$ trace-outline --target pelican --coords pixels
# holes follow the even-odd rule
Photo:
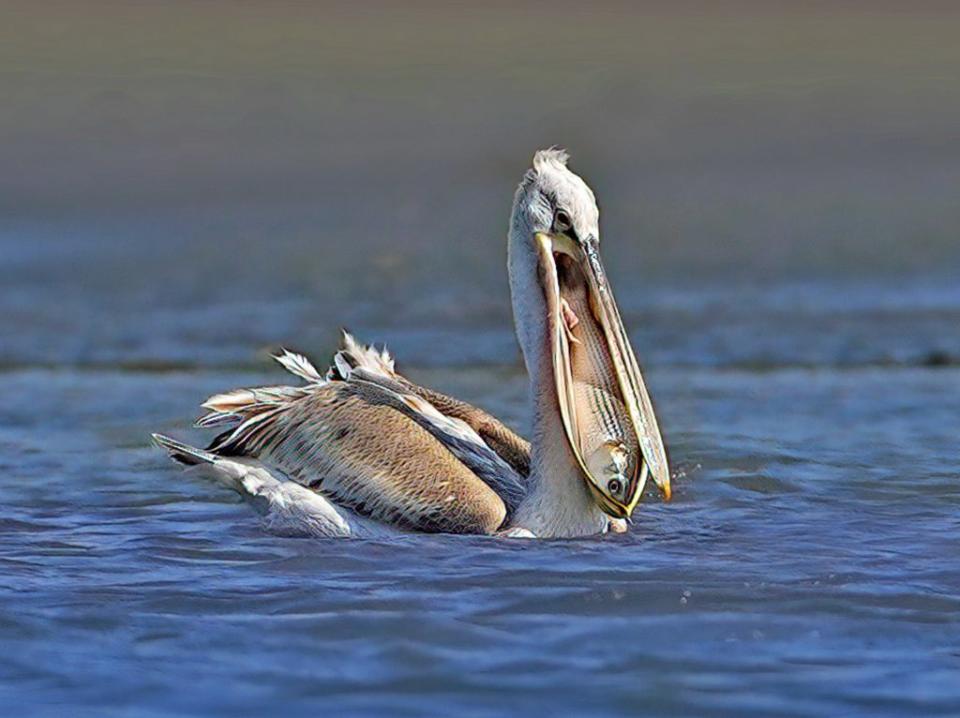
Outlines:
[[[356,537],[415,532],[547,537],[573,537],[625,530],[650,475],[668,500],[671,492],[668,459],[650,397],[623,324],[599,255],[599,212],[593,192],[568,166],[568,154],[554,147],[536,153],[515,194],[508,232],[508,270],[516,332],[529,378],[533,421],[530,444],[484,410],[406,380],[386,351],[363,345],[346,333],[328,371],[321,373],[303,356],[287,351],[275,358],[303,384],[240,389],[208,398],[198,427],[225,427],[205,451],[155,433],[154,439],[174,460],[248,495],[279,531],[298,525],[311,536]]]

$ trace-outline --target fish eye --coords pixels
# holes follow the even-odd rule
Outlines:
[[[607,483],[607,488],[610,493],[615,494],[619,493],[622,487],[621,482],[617,479],[612,479]]]
[[[562,209],[558,209],[555,214],[554,221],[554,229],[560,231],[566,231],[572,228],[572,221],[568,212]]]

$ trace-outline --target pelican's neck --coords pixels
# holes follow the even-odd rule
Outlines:
[[[603,513],[589,493],[568,443],[560,415],[551,365],[530,373],[533,420],[531,455],[530,490],[517,509],[513,523],[530,531],[539,537],[566,537],[592,535],[605,532],[610,524],[607,515]]]
[[[529,247],[529,229],[513,226],[509,243],[509,269],[511,293],[516,329],[530,380],[530,397],[533,419],[531,446],[530,490],[516,511],[513,522],[514,526],[528,529],[539,537],[565,537],[597,534],[607,530],[609,521],[589,493],[576,460],[571,451],[562,422],[554,377],[544,298],[537,275],[536,257]]]

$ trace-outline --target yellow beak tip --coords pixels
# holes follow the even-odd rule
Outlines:
[[[661,487],[663,495],[665,501],[670,501],[672,497],[672,491],[669,482]]]

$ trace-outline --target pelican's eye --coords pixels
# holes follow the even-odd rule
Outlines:
[[[619,493],[622,487],[620,481],[616,479],[611,479],[607,485],[608,491],[613,494]]]
[[[554,221],[554,230],[558,232],[568,232],[572,227],[572,221],[568,213],[562,209],[558,209],[555,214]]]

